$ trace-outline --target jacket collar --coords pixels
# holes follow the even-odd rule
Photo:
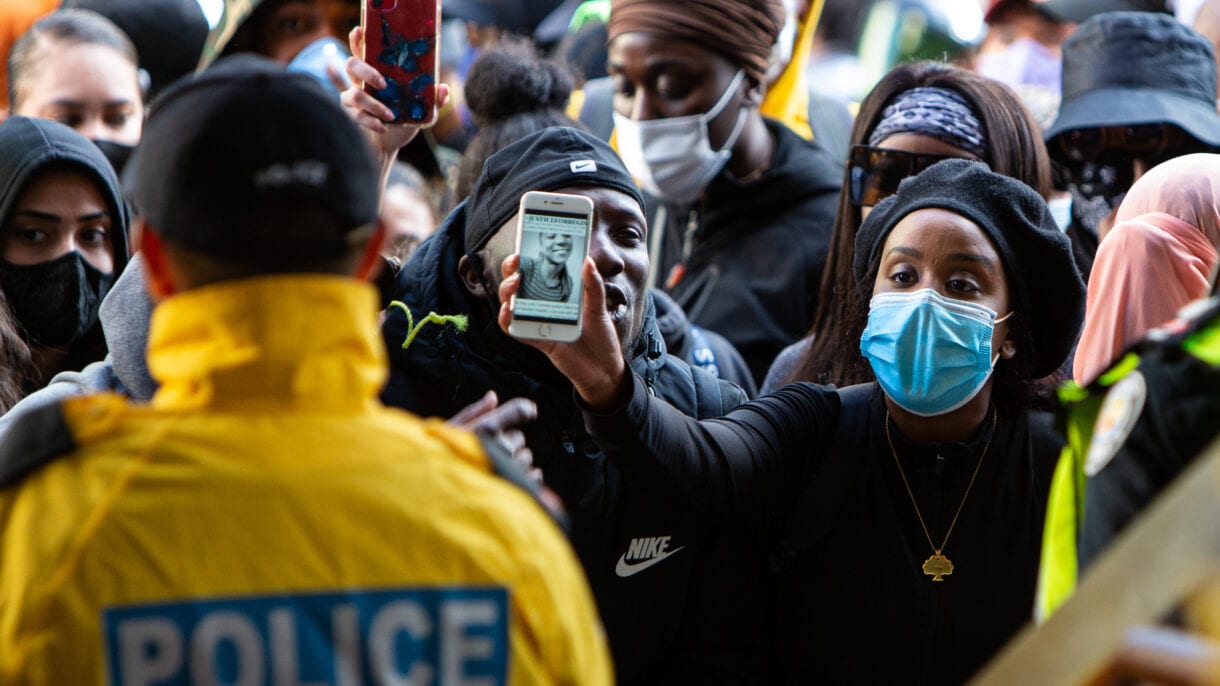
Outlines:
[[[257,407],[292,407],[296,409],[341,409],[376,404],[376,395],[386,379],[386,357],[376,326],[376,293],[370,285],[345,277],[313,275],[286,275],[237,280],[185,291],[159,304],[152,314],[148,356],[150,372],[162,384],[152,400],[154,406],[170,409]]]

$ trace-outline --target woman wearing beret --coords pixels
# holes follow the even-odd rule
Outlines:
[[[796,380],[845,385],[873,381],[872,371],[855,346],[866,323],[867,301],[855,290],[851,264],[856,234],[872,206],[895,191],[899,182],[947,156],[984,161],[992,171],[1022,181],[1047,198],[1052,191],[1051,168],[1038,128],[1016,95],[1002,84],[957,67],[934,61],[897,65],[864,97],[851,134],[851,148],[826,264],[817,298],[814,320],[805,338],[786,348],[774,362],[763,385],[764,393]]]
[[[853,268],[859,288],[871,294],[867,326],[858,343],[878,381],[838,391],[802,382],[785,387],[717,420],[691,421],[646,392],[642,383],[627,373],[603,307],[595,270],[585,265],[585,333],[573,344],[537,344],[572,381],[587,407],[586,421],[600,444],[617,457],[627,477],[669,485],[677,497],[712,503],[727,516],[742,519],[772,551],[777,572],[773,677],[776,682],[961,683],[979,668],[1031,617],[1047,490],[1062,441],[1053,433],[1049,416],[1031,408],[1026,384],[1061,366],[1080,327],[1085,293],[1068,245],[1041,197],[1027,186],[968,160],[946,160],[903,182],[896,194],[875,206],[858,233]],[[511,275],[500,288],[505,303],[520,283]],[[503,271],[513,274],[517,258],[508,259]]]

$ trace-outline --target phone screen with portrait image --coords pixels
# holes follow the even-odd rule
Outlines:
[[[521,282],[511,304],[512,318],[509,329],[511,334],[520,338],[571,341],[579,337],[581,309],[581,269],[587,252],[593,213],[593,202],[585,196],[552,193],[530,192],[522,197],[518,222],[517,249]]]

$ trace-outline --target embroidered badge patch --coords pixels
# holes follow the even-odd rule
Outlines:
[[[1100,411],[1094,429],[1094,435],[1085,460],[1084,469],[1086,476],[1093,477],[1108,465],[1128,437],[1143,409],[1147,396],[1147,386],[1145,378],[1140,371],[1135,370],[1115,384],[1107,394]]]

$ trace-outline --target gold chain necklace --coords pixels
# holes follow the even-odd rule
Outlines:
[[[954,567],[951,561],[942,553],[956,524],[984,460],[995,432],[997,421],[996,410],[992,408],[992,424],[991,431],[960,503],[940,546],[935,545],[920,511],[915,497],[907,479],[893,444],[890,427],[890,414],[887,409],[885,420],[886,438],[900,475],[929,545],[934,552],[922,565],[923,573],[932,577],[933,582],[945,581],[943,577],[952,574]]]

